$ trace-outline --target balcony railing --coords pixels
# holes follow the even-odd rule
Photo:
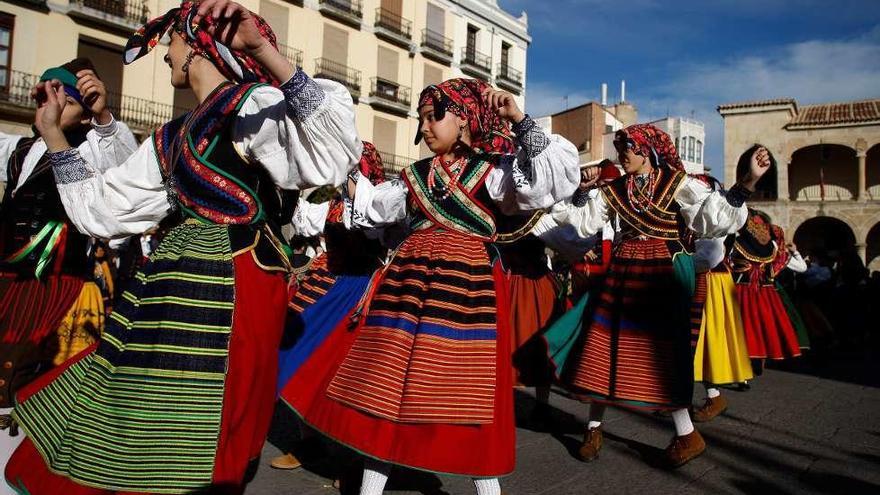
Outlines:
[[[453,55],[453,40],[444,36],[441,34],[425,28],[422,32],[422,53],[426,56],[447,65],[451,63]]]
[[[412,36],[412,22],[389,10],[380,7],[376,9],[375,30],[376,34],[392,42],[409,47]]]
[[[370,96],[374,105],[393,112],[405,115],[409,112],[411,101],[411,90],[410,88],[382,78],[375,77],[371,79],[371,85]]]
[[[289,62],[299,68],[302,68],[303,62],[303,53],[301,50],[282,44],[278,44],[279,52],[287,58]]]
[[[482,53],[471,47],[463,47],[461,54],[461,70],[473,76],[488,79],[491,75],[491,57]]]
[[[381,157],[383,162],[383,168],[387,175],[396,174],[417,160],[410,158],[379,151]]]
[[[72,14],[103,22],[118,27],[128,28],[138,27],[146,22],[149,18],[149,11],[145,0],[73,0],[70,4]]]
[[[497,64],[496,78],[496,82],[507,89],[515,91],[518,93],[522,88],[522,72],[511,67],[508,64],[502,63]]]
[[[180,114],[185,113],[186,109],[113,92],[108,92],[108,106],[115,117],[136,130],[149,131],[169,121]],[[8,83],[5,87],[0,87],[0,101],[25,109],[33,109],[37,106],[30,96],[30,92],[40,79],[38,75],[17,71],[10,71],[10,77]]]
[[[324,14],[345,23],[359,28],[363,19],[362,5],[360,0],[319,0],[319,10]]]
[[[360,96],[361,78],[361,72],[345,65],[325,58],[316,58],[315,77],[320,77],[336,81],[346,86],[350,91],[355,99]]]

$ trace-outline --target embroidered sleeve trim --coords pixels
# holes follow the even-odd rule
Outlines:
[[[87,167],[87,165],[76,148],[69,148],[63,151],[52,153],[47,153],[48,159],[52,165],[57,184],[68,184],[85,180],[94,176],[93,171]]]
[[[589,199],[590,195],[590,189],[584,190],[578,188],[575,192],[572,197],[572,204],[577,207],[584,207],[587,203]]]
[[[727,191],[725,196],[727,201],[731,206],[740,207],[750,198],[752,192],[742,185],[737,183]]]
[[[550,139],[531,117],[527,115],[522,121],[513,125],[512,130],[516,134],[518,143],[526,151],[526,156],[530,159],[538,155],[546,149],[550,143]]]
[[[292,78],[280,86],[288,105],[288,112],[291,118],[300,122],[304,121],[320,107],[324,100],[325,94],[318,84],[303,71],[301,69],[297,69]]]

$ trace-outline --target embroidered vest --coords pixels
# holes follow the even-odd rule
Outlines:
[[[658,180],[651,202],[645,211],[640,212],[630,203],[627,193],[627,174],[601,189],[608,205],[622,221],[621,228],[626,238],[626,230],[631,230],[630,234],[671,241],[677,241],[685,238],[685,231],[682,218],[679,212],[679,206],[674,200],[676,193],[687,176],[684,172],[660,169]]]
[[[281,252],[281,226],[289,221],[298,196],[298,191],[282,190],[276,187],[268,173],[259,165],[250,163],[234,146],[232,136],[234,118],[248,97],[260,84],[248,84],[236,85],[228,83],[216,88],[203,103],[192,112],[164,125],[152,135],[163,174],[170,189],[169,194],[178,205],[184,217],[207,223],[228,225],[233,253],[246,250],[254,250],[259,263],[268,269],[280,269],[288,264],[285,254]]]
[[[89,243],[89,237],[79,233],[69,220],[57,189],[50,162],[43,156],[33,171],[15,192],[25,158],[38,138],[26,138],[20,140],[9,160],[7,184],[0,210],[0,269],[17,273],[21,276],[32,278],[50,272],[84,277],[90,274],[87,252]]]

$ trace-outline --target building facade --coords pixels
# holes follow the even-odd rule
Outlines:
[[[313,75],[339,81],[347,86],[357,102],[357,126],[362,137],[375,143],[393,172],[429,151],[412,144],[418,125],[415,103],[423,86],[459,76],[481,78],[516,95],[519,103],[524,105],[526,56],[530,41],[526,14],[516,17],[502,10],[494,0],[240,0],[243,5],[266,18],[276,32],[280,49],[291,61]],[[175,90],[169,85],[170,70],[163,60],[167,47],[161,45],[145,58],[129,66],[122,66],[122,51],[130,33],[144,21],[171,8],[179,2],[168,0],[0,0],[0,131],[29,134],[34,110],[28,94],[44,69],[83,55],[92,58],[110,93],[111,108],[142,137],[162,123],[192,107],[195,101],[190,91]]]
[[[718,109],[724,120],[725,183],[732,184],[748,167],[749,151],[755,144],[764,145],[771,153],[777,165],[758,185],[757,196],[750,203],[769,214],[777,224],[782,226],[803,252],[818,255],[855,249],[871,270],[880,269],[880,99],[809,105],[799,105],[793,98],[722,104]]]
[[[650,123],[667,133],[673,140],[688,174],[702,174],[710,170],[704,164],[705,127],[702,122],[682,117],[667,117]]]
[[[560,135],[570,141],[577,147],[582,164],[596,162],[606,158],[616,162],[617,156],[612,143],[614,132],[636,122],[638,114],[635,106],[627,102],[622,102],[612,105],[603,105],[597,102],[591,101],[573,108],[548,116],[541,117],[535,120],[547,132]]]

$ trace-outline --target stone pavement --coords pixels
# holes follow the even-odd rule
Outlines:
[[[818,368],[802,363],[785,366],[791,370],[769,370],[753,382],[751,391],[724,391],[731,404],[729,411],[709,424],[697,425],[708,443],[706,454],[674,472],[657,467],[657,459],[673,434],[672,420],[648,414],[609,409],[605,423],[605,444],[598,460],[585,465],[571,455],[578,445],[587,407],[556,392],[551,396],[557,433],[537,432],[528,419],[535,400],[528,394],[517,392],[517,472],[501,480],[505,495],[650,493],[657,494],[724,493],[771,493],[777,495],[812,493],[880,494],[880,369],[876,354],[837,360],[834,365]],[[291,423],[280,408],[254,479],[247,489],[247,495],[290,494],[314,495],[339,493],[332,485],[334,477],[342,477],[342,493],[357,493],[361,466],[357,458],[338,447],[313,439],[303,456],[307,468],[285,472],[270,468],[268,463],[289,435],[284,430]],[[471,480],[448,476],[438,476],[401,469],[393,470],[386,494],[471,494],[475,492]],[[703,390],[698,386],[696,396],[702,401]]]

